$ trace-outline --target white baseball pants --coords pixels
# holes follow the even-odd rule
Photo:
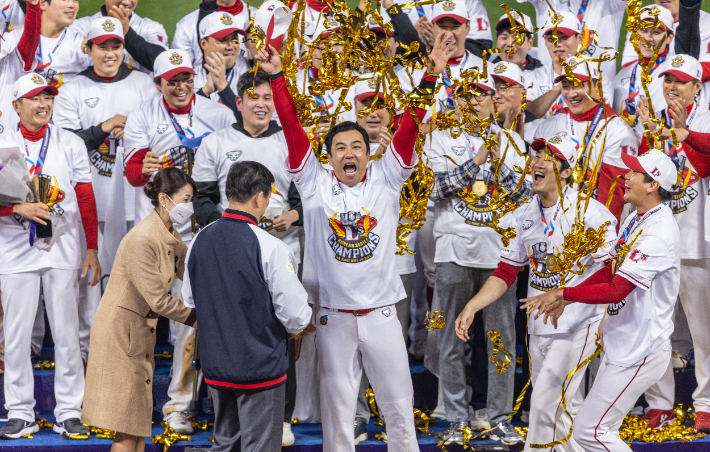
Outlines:
[[[413,389],[405,344],[394,304],[377,309],[361,316],[320,307],[317,316],[316,346],[318,350],[321,371],[320,381],[321,416],[323,431],[323,450],[331,452],[355,452],[353,429],[359,387],[363,370],[367,373],[379,407],[387,421],[388,452],[401,451],[414,452],[419,451],[413,413]]]
[[[599,323],[598,321],[573,332],[548,335],[530,335],[529,348],[532,370],[532,390],[530,406],[530,422],[524,452],[543,451],[550,451],[554,448],[534,449],[530,444],[547,444],[565,438],[569,432],[572,423],[570,417],[565,414],[561,401],[561,390],[564,382],[565,386],[565,399],[568,411],[572,413],[576,411],[574,404],[574,397],[584,377],[584,368],[577,371],[573,377],[565,382],[566,375],[583,361],[594,353],[596,349],[595,341]],[[559,452],[583,452],[582,448],[571,438],[566,442],[554,447]]]
[[[707,326],[707,321],[710,317],[710,304],[706,298],[710,292],[710,259],[699,259],[695,260],[683,259],[681,263],[681,277],[679,298],[685,312],[692,339],[695,356],[695,374],[698,386],[693,393],[694,407],[696,411],[710,412],[710,330]],[[660,380],[649,388],[645,395],[650,409],[673,410],[675,398],[675,383],[671,360],[673,356],[669,356],[668,363],[664,368],[665,372]]]
[[[78,270],[43,269],[38,271],[0,275],[0,285],[2,289],[2,304],[4,312],[4,327],[6,343],[4,389],[8,418],[17,418],[32,422],[35,418],[34,380],[30,354],[32,330],[38,304],[40,288],[42,284],[46,309],[55,345],[55,378],[54,385],[56,404],[54,412],[57,421],[62,422],[71,418],[80,418],[84,387],[84,374],[79,341],[79,318],[77,297],[78,291]]]
[[[587,452],[630,452],[631,448],[619,438],[619,429],[625,417],[634,406],[639,396],[660,379],[667,367],[672,355],[670,340],[666,341],[650,353],[647,357],[631,367],[623,367],[610,364],[604,357],[594,384],[579,410],[574,422],[573,438]]]
[[[196,329],[171,320],[170,324],[171,342],[174,347],[172,371],[172,375],[167,393],[169,400],[163,407],[163,414],[166,415],[172,412],[184,412],[189,410],[192,399],[194,380],[194,369],[192,364],[196,334]],[[198,392],[200,387],[202,378],[202,373],[200,370],[198,384]]]

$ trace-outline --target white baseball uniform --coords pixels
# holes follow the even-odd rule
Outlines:
[[[693,343],[696,363],[703,363],[707,361],[710,347],[710,334],[703,320],[710,314],[706,298],[707,294],[710,290],[710,281],[707,277],[710,266],[710,243],[705,240],[706,230],[705,214],[710,186],[710,177],[702,177],[698,175],[698,170],[692,166],[684,151],[686,145],[682,143],[676,157],[683,170],[682,176],[683,184],[679,189],[671,192],[673,197],[668,203],[678,224],[681,235],[681,266],[679,299],[688,315],[687,319]],[[672,367],[669,363],[665,375],[645,393],[650,409],[673,410],[675,397],[675,381]],[[694,404],[696,411],[710,412],[710,371],[707,366],[696,364],[695,371],[698,385],[693,394]],[[710,131],[710,113],[703,110],[703,106],[695,104],[686,122],[689,130],[706,133]],[[675,155],[671,152],[672,144],[668,143],[665,150],[668,155]],[[656,113],[658,118],[664,118],[663,110]]]
[[[24,69],[24,63],[19,51],[16,46],[13,50],[0,59],[0,90],[0,138],[2,138],[5,132],[9,133],[14,128],[16,128],[19,121],[19,117],[12,106],[12,97],[10,91],[10,86],[19,78],[27,72]]]
[[[588,305],[574,304],[567,307],[556,329],[550,323],[544,324],[542,316],[536,320],[531,316],[528,326],[533,389],[531,403],[530,422],[525,451],[553,449],[533,449],[530,444],[545,444],[564,438],[568,433],[571,422],[561,406],[561,389],[566,376],[571,370],[595,351],[594,339],[605,308],[601,305]],[[571,187],[565,187],[563,202],[558,201],[554,206],[542,208],[546,222],[554,227],[552,237],[545,234],[546,224],[542,220],[538,195],[513,212],[511,222],[518,235],[500,253],[501,262],[518,267],[530,264],[530,274],[528,284],[528,297],[533,297],[559,287],[560,274],[547,269],[546,257],[551,246],[560,252],[564,241],[564,235],[569,233],[575,222],[579,222],[579,216],[583,215],[583,227],[597,229],[608,223],[605,227],[604,244],[596,252],[584,257],[576,266],[575,270],[579,271],[579,265],[589,265],[581,275],[573,275],[567,286],[576,286],[603,267],[602,261],[608,257],[608,243],[615,243],[615,232],[616,220],[608,209],[598,202],[591,199],[586,212],[578,212],[578,192]],[[584,372],[579,371],[568,381],[565,391],[568,409],[574,411],[572,400],[582,380]],[[562,451],[583,451],[575,441],[571,440],[555,448]]]
[[[188,54],[195,67],[202,67],[203,61],[203,56],[198,37],[197,28],[197,23],[199,16],[199,10],[195,10],[182,18],[177,24],[174,36],[171,44],[171,48],[185,50]],[[234,15],[234,25],[241,30],[248,30],[250,20],[256,9],[242,0],[236,0],[243,5],[241,11],[237,14],[233,13],[231,8],[225,9]],[[245,57],[248,53],[246,46],[242,45],[240,49],[240,57]]]
[[[673,313],[680,286],[681,258],[681,241],[679,229],[671,209],[664,203],[650,210],[639,220],[636,215],[630,215],[620,229],[619,239],[634,218],[636,222],[629,229],[628,242],[642,231],[616,273],[637,286],[622,302],[608,305],[603,327],[605,356],[593,386],[579,410],[574,425],[574,439],[587,451],[631,451],[630,447],[618,437],[619,427],[627,414],[634,406],[639,396],[661,378],[669,364],[671,356],[670,336],[673,331]]]
[[[50,214],[56,218],[63,217],[66,222],[63,235],[59,236],[49,251],[42,250],[37,246],[40,239],[36,239],[35,246],[30,246],[27,229],[29,222],[16,215],[0,217],[0,281],[4,319],[4,330],[6,339],[4,389],[8,417],[34,422],[34,381],[28,353],[30,349],[32,329],[38,305],[41,284],[44,290],[44,300],[55,344],[55,391],[56,405],[54,413],[59,423],[71,418],[80,418],[83,398],[84,375],[79,342],[79,320],[77,298],[78,273],[81,268],[79,230],[79,210],[74,186],[78,183],[91,183],[90,168],[84,142],[74,134],[50,124],[48,128],[48,139],[41,176],[51,178],[53,188],[57,183],[59,192],[56,203],[51,206]],[[44,140],[36,142],[25,141],[17,126],[0,135],[0,147],[19,147],[33,163],[37,163]]]
[[[101,123],[108,121],[117,114],[127,116],[131,112],[140,108],[142,103],[159,94],[151,78],[146,74],[123,67],[110,83],[95,74],[92,67],[84,71],[62,87],[59,94],[55,99],[53,119],[57,126],[77,132],[83,131],[91,136],[92,148],[87,144],[89,160],[93,166],[92,182],[97,202],[97,212],[100,225],[99,230],[102,231],[111,190],[111,177],[113,173],[117,149],[122,146],[122,141],[112,138],[101,130]],[[80,337],[83,360],[88,358],[90,332],[94,316],[102,295],[100,285],[88,287],[88,276],[79,281]],[[125,182],[124,189],[126,212],[126,221],[134,221],[134,201],[136,197],[136,188]],[[103,234],[99,232],[99,247],[101,247]]]
[[[163,47],[166,51],[169,47],[167,32],[163,25],[151,19],[139,16],[134,10],[129,19],[129,25],[131,30],[148,42]],[[100,11],[91,16],[86,16],[75,20],[71,27],[83,36],[88,36],[92,20],[107,16],[106,11],[106,7],[102,6]],[[127,50],[124,50],[124,62],[129,68],[138,70],[152,76],[152,71],[142,66],[135,58],[131,56]]]

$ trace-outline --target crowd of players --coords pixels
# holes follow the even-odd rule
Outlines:
[[[353,108],[313,130],[315,136],[330,136],[325,145],[335,179],[323,183],[282,78],[276,50],[257,52],[249,27],[256,9],[241,0],[206,1],[179,22],[171,43],[162,24],[133,12],[139,0],[107,0],[99,13],[78,19],[78,0],[0,0],[0,148],[20,146],[32,174],[51,178],[61,191],[51,207],[30,202],[0,207],[0,286],[4,318],[4,389],[9,421],[0,431],[3,440],[36,431],[31,363],[27,351],[40,352],[43,335],[43,302],[55,342],[55,431],[72,435],[88,433],[80,421],[91,325],[105,285],[100,254],[113,201],[112,178],[119,155],[123,164],[126,229],[148,216],[153,207],[141,189],[161,167],[176,166],[190,172],[199,190],[194,199],[194,224],[203,227],[220,218],[228,204],[224,186],[232,162],[260,161],[276,179],[268,209],[259,226],[291,246],[312,304],[322,308],[314,316],[321,371],[315,365],[313,337],[303,337],[299,368],[292,362],[289,379],[321,390],[303,403],[312,420],[323,420],[325,450],[348,450],[366,438],[370,412],[363,394],[371,384],[388,425],[390,442],[415,451],[409,369],[388,323],[366,340],[350,330],[349,318],[390,317],[389,305],[394,305],[402,338],[408,342],[410,312],[443,310],[445,327],[429,335],[426,363],[440,380],[439,414],[451,424],[444,442],[461,444],[468,426],[508,445],[526,441],[512,426],[514,373],[474,359],[473,367],[488,367],[486,402],[472,407],[467,372],[469,329],[478,310],[485,331],[494,330],[515,362],[517,286],[547,299],[529,302],[556,322],[531,316],[528,326],[533,388],[526,449],[564,438],[571,422],[560,407],[560,388],[566,383],[567,409],[589,424],[597,414],[585,405],[581,371],[565,383],[568,372],[594,353],[595,334],[604,332],[606,377],[621,398],[650,356],[657,375],[648,376],[629,408],[645,390],[649,426],[658,429],[674,418],[674,371],[685,367],[694,349],[697,388],[693,395],[697,431],[710,433],[710,332],[703,324],[710,314],[704,295],[710,291],[710,250],[704,230],[710,182],[710,86],[710,17],[692,0],[658,0],[638,17],[655,25],[639,30],[642,40],[617,49],[627,4],[624,0],[530,0],[537,10],[535,20],[517,11],[492,22],[480,0],[456,0],[396,9],[405,0],[383,0],[381,14],[394,30],[370,20],[370,28],[393,56],[418,41],[423,54],[440,52],[449,58],[445,71],[400,69],[400,84],[406,91],[434,89],[434,107],[428,112],[414,108],[426,133],[422,157],[435,175],[424,226],[406,240],[417,255],[394,256],[394,231],[400,189],[417,163],[407,109],[393,118],[382,102],[374,75],[362,75],[346,96]],[[584,257],[564,292],[564,300],[581,302],[557,320],[559,276],[554,257],[579,216],[578,189],[595,182],[594,197],[582,220],[585,226],[604,229],[604,246]],[[164,420],[178,432],[191,433],[192,368],[187,365],[196,330],[171,320],[174,363]],[[308,0],[302,16],[312,31],[304,38],[315,45],[311,61],[303,61],[296,88],[306,95],[318,81],[323,49],[340,52],[343,46],[323,44],[338,37],[340,27],[327,2]],[[431,128],[432,114],[459,109],[472,105],[477,117],[497,119],[465,134]],[[518,232],[505,247],[492,224],[495,212],[487,202],[500,190],[521,206],[499,223]],[[28,223],[60,218],[63,230],[48,252],[27,243]],[[643,223],[661,230],[653,239],[641,240],[628,255],[618,273],[605,264]],[[557,450],[604,450],[602,434],[580,430]],[[329,132],[362,134],[365,155],[385,154],[369,165],[349,144],[339,149]],[[488,57],[488,76],[459,91],[450,88],[463,71],[481,67]],[[339,107],[340,90],[318,95],[315,102],[331,115]],[[294,385],[284,424],[284,445],[293,442],[289,426],[297,393]],[[598,420],[613,436],[628,408],[609,421],[604,410]],[[411,296],[418,273],[433,291],[428,297]],[[388,352],[343,347],[353,341],[392,347]],[[617,61],[583,62],[617,50],[623,66],[617,73]],[[644,123],[666,141],[659,152],[644,131]],[[177,227],[185,244],[194,239],[189,222]],[[592,288],[581,293],[570,290],[593,275]],[[346,286],[323,284],[323,278],[337,279],[348,272]],[[663,208],[658,212],[643,196],[660,197]],[[520,268],[529,267],[528,281],[515,284]],[[412,349],[424,355],[421,335],[412,339]],[[367,179],[382,185],[379,192],[361,188]],[[593,393],[586,399],[604,407],[604,397]],[[595,302],[593,287],[610,283]],[[624,372],[609,368],[636,371],[626,387]],[[413,329],[421,330],[422,316],[412,316]],[[493,353],[494,343],[487,340],[486,358]],[[649,121],[651,105],[660,123]],[[528,166],[531,174],[521,179],[520,169]],[[651,78],[641,83],[648,63]],[[593,272],[610,271],[607,280]],[[484,56],[491,47],[503,51]],[[250,71],[259,61],[262,72]]]

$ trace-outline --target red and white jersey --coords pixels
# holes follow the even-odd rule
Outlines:
[[[171,48],[176,49],[181,49],[187,52],[192,62],[195,67],[202,67],[203,61],[203,54],[199,42],[197,30],[197,23],[199,16],[199,10],[195,10],[185,16],[177,23],[175,33],[171,44]],[[234,15],[234,25],[241,30],[248,30],[250,20],[253,16],[256,9],[242,0],[239,0],[243,6],[242,11],[238,14]],[[240,57],[245,57],[248,53],[245,46],[242,42],[240,45]]]
[[[530,274],[528,284],[528,297],[533,297],[559,287],[560,275],[547,269],[546,259],[550,245],[556,250],[555,254],[561,253],[564,242],[564,235],[570,233],[574,224],[580,221],[579,217],[583,218],[584,228],[598,229],[605,223],[610,223],[605,227],[604,244],[596,252],[582,258],[573,269],[579,272],[579,265],[589,265],[581,275],[574,275],[565,286],[574,287],[604,266],[603,260],[608,259],[609,246],[615,243],[616,235],[616,220],[609,210],[595,200],[590,200],[586,211],[579,212],[578,199],[578,192],[571,187],[565,187],[564,203],[560,205],[559,200],[553,207],[543,208],[546,221],[554,226],[554,232],[550,238],[545,232],[545,224],[542,220],[538,195],[512,212],[512,224],[517,234],[510,242],[509,246],[500,250],[500,261],[518,267],[530,264]],[[557,330],[549,321],[545,326],[542,316],[536,320],[531,317],[528,324],[529,334],[543,335],[565,333],[575,331],[601,319],[604,311],[604,305],[590,305],[575,303],[566,307],[563,315],[559,318]]]
[[[273,121],[268,130],[258,137],[253,137],[244,131],[242,127],[236,124],[212,133],[202,141],[192,174],[193,179],[197,182],[218,182],[220,197],[219,209],[223,212],[228,208],[229,203],[226,193],[226,183],[229,170],[234,163],[241,161],[253,161],[261,163],[269,169],[275,178],[274,190],[283,198],[282,212],[291,210],[288,200],[288,192],[292,179],[285,167],[288,157],[288,150],[283,130]],[[274,230],[270,219],[262,218],[258,226],[288,244],[296,257],[300,256],[300,247],[298,235],[298,227],[293,226],[284,232],[278,232]]]
[[[614,97],[613,108],[622,116],[628,117],[629,113],[628,105],[630,100],[634,103],[636,109],[634,114],[638,116],[638,108],[642,98],[646,97],[645,91],[642,85],[641,80],[642,68],[637,61],[619,71],[613,83]],[[668,106],[663,94],[663,88],[664,78],[657,75],[664,71],[666,66],[675,54],[673,50],[674,46],[670,46],[666,59],[650,71],[651,83],[647,85],[654,109],[663,110]],[[643,126],[641,124],[641,134],[643,130]]]
[[[0,36],[7,32],[10,32],[16,29],[24,27],[25,18],[25,14],[20,6],[18,1],[14,0],[0,0]]]
[[[198,138],[231,125],[234,121],[234,116],[230,108],[195,94],[192,114],[169,114],[162,96],[157,96],[143,103],[140,107],[129,114],[124,132],[125,161],[129,160],[135,153],[145,148],[158,155],[163,167],[175,166],[183,169],[188,157],[186,149],[182,145],[171,117],[175,119],[179,125],[186,133],[188,137]],[[138,222],[148,216],[153,208],[150,201],[140,189],[136,191],[134,222]],[[177,228],[185,242],[191,239],[191,227],[189,222]],[[193,149],[195,162],[199,157],[199,147]]]
[[[603,327],[605,355],[610,364],[625,367],[630,367],[640,362],[650,353],[670,337],[674,329],[673,320],[674,308],[679,292],[680,280],[681,242],[679,229],[671,209],[664,203],[646,213],[645,220],[638,219],[636,215],[630,215],[622,225],[619,236],[620,239],[631,221],[636,220],[628,235],[627,244],[641,232],[616,273],[637,286],[625,299],[618,303],[608,305]]]
[[[408,178],[417,162],[416,156],[410,166],[403,164],[391,143],[383,157],[369,164],[364,180],[353,187],[340,183],[332,170],[327,169],[317,161],[312,148],[308,151],[299,167],[289,171],[301,195],[303,205],[305,233],[308,252],[319,280],[320,303],[323,307],[352,310],[375,308],[395,303],[406,296],[396,265],[396,233],[399,217],[399,197],[404,183]]]
[[[12,97],[10,91],[10,87],[18,78],[27,73],[24,69],[24,63],[16,46],[12,51],[0,59],[0,139],[5,132],[17,127],[19,122],[19,118],[12,105]],[[2,41],[0,41],[0,46],[2,46]]]
[[[32,66],[33,71],[41,74],[59,88],[70,81],[78,74],[94,64],[89,55],[84,54],[82,50],[84,35],[78,32],[73,26],[65,29],[58,38],[49,38],[42,35],[36,53],[35,60]],[[22,35],[22,30],[16,30],[3,36],[6,40],[2,42],[2,47],[7,46],[8,50],[16,48]]]
[[[91,183],[90,167],[84,142],[73,133],[50,124],[48,128],[49,140],[40,176],[51,180],[51,190],[58,188],[56,202],[50,206],[49,213],[54,217],[64,217],[66,225],[63,233],[49,251],[44,251],[29,244],[28,221],[17,215],[0,217],[0,274],[8,274],[33,271],[49,268],[71,270],[81,269],[81,260],[79,232],[79,211],[74,186],[79,183]],[[0,148],[18,147],[34,165],[38,160],[43,140],[36,142],[26,141],[20,132],[17,123],[14,127],[0,135]]]
[[[706,230],[705,224],[706,206],[709,201],[710,177],[701,178],[691,164],[684,151],[685,144],[681,143],[679,149],[675,149],[671,143],[666,143],[664,151],[682,167],[682,185],[676,190],[671,191],[672,197],[667,203],[674,215],[681,233],[681,259],[699,259],[710,258],[710,244],[705,240]],[[704,133],[710,132],[710,112],[701,109],[701,105],[697,106],[688,116],[687,127],[692,131]],[[657,111],[656,118],[664,118],[663,111]]]
[[[167,50],[169,48],[168,35],[163,25],[151,19],[142,17],[133,12],[130,17],[129,22],[130,28],[137,34],[150,43],[158,45]],[[93,15],[79,18],[70,26],[83,36],[88,36],[91,22],[95,19],[107,16],[103,12],[105,5],[102,10]],[[152,70],[142,67],[125,49],[124,54],[124,62],[129,68],[138,70],[152,76]]]
[[[492,269],[496,267],[498,262],[497,256],[502,244],[500,235],[488,225],[493,219],[493,213],[487,204],[495,188],[495,168],[492,163],[485,163],[476,176],[477,183],[485,184],[486,192],[476,205],[456,196],[435,203],[434,213],[435,263],[452,262],[466,267]],[[427,141],[424,146],[431,168],[435,174],[453,171],[476,155],[484,142],[483,137],[470,135],[464,132],[455,140],[449,131],[437,130],[427,135]],[[518,153],[508,139],[502,132],[500,145],[501,159],[510,170],[517,166],[521,168],[525,168],[525,157]],[[510,133],[520,152],[525,152],[525,142],[514,132]],[[510,215],[505,215],[498,224],[503,228],[509,227]],[[490,133],[494,134],[500,130],[497,126],[490,126]]]
[[[595,31],[599,46],[592,44],[583,56],[588,59],[592,54],[596,58],[600,53],[602,47],[610,47],[614,50],[618,49],[618,44],[627,3],[626,0],[550,0],[550,5],[557,11],[569,11],[576,14],[581,23],[589,29]],[[536,24],[539,28],[537,39],[538,46],[536,58],[545,64],[549,64],[552,60],[544,43],[543,32],[546,28],[545,23],[550,20],[548,2],[535,0],[516,0],[520,3],[529,2],[536,8]],[[616,74],[616,59],[603,63],[601,68],[605,79],[612,81]],[[611,102],[611,97],[606,98]],[[613,52],[609,55],[613,57]]]
[[[228,84],[236,96],[238,92],[237,87],[239,79],[243,74],[250,70],[248,62],[240,54],[237,59],[232,69],[227,71],[226,79]],[[207,81],[209,74],[202,64],[194,66],[194,88],[195,92],[204,87]],[[221,102],[218,92],[214,91],[210,96],[210,99],[217,102]]]
[[[699,13],[699,26],[701,43],[700,46],[700,53],[698,59],[701,63],[710,62],[710,13],[701,10]],[[634,47],[630,43],[631,34],[627,31],[622,57],[622,65],[625,66],[634,61],[638,61],[638,56],[635,51]],[[679,23],[676,21],[673,26],[675,33]],[[675,47],[673,42],[669,49],[671,50]]]
[[[118,114],[126,116],[139,109],[144,102],[160,94],[150,76],[137,71],[132,71],[124,67],[119,72],[112,82],[107,82],[95,75],[92,68],[87,69],[61,88],[55,100],[53,118],[55,124],[60,127],[77,131],[91,128],[109,120]],[[123,145],[122,140],[107,138],[98,148],[88,150],[89,160],[93,166],[92,183],[97,203],[98,221],[104,221],[110,193],[111,179],[114,169],[117,148]],[[126,221],[134,220],[134,203],[136,189],[125,181],[124,185],[126,214]]]

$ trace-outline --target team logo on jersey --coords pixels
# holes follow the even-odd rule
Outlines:
[[[337,182],[333,184],[333,194],[334,196],[338,196],[342,194],[343,193],[342,190]]]
[[[458,156],[462,156],[465,152],[467,148],[464,146],[452,146],[451,149],[454,154]]]
[[[100,99],[97,97],[93,97],[95,98],[89,98],[84,101],[85,104],[90,108],[94,108],[98,103]]]
[[[638,263],[644,261],[648,260],[648,255],[644,253],[643,253],[637,249],[636,249],[629,255],[629,259],[634,262]]]
[[[454,10],[455,8],[455,2],[451,1],[446,1],[442,3],[442,7],[444,10],[445,11],[450,12]]]
[[[343,213],[336,212],[329,219],[329,224],[333,233],[328,239],[329,244],[335,253],[335,256],[338,261],[349,263],[358,263],[372,258],[373,253],[380,241],[380,237],[371,231],[377,226],[377,220],[363,209],[365,214],[350,211]]]
[[[531,246],[528,251],[531,271],[530,278],[530,287],[545,292],[552,290],[558,287],[559,283],[559,274],[548,270],[546,263],[547,251],[547,242],[540,242]]]
[[[503,62],[501,62],[494,66],[494,72],[495,74],[499,74],[503,73],[507,69],[507,65]]]
[[[533,226],[534,222],[535,221],[529,220],[525,220],[522,225],[522,229],[524,230],[528,230]]]
[[[157,127],[157,132],[158,134],[162,134],[166,132],[168,128],[168,124],[159,124]]]
[[[676,214],[686,211],[689,205],[698,197],[699,193],[693,185],[699,180],[699,176],[693,171],[684,166],[681,178],[682,183],[674,190],[670,191],[672,198],[668,203],[673,213]]]
[[[183,63],[183,57],[177,52],[173,52],[169,58],[169,60],[173,65],[177,66]]]
[[[391,309],[389,308],[387,308],[384,310],[380,312],[386,317],[390,317],[389,316],[391,313]]]
[[[685,62],[681,55],[677,55],[679,56],[674,57],[672,61],[671,62],[672,67],[676,68],[680,68]]]
[[[111,20],[107,19],[102,23],[102,27],[105,32],[111,33],[115,31],[115,25]]]
[[[177,167],[183,169],[187,166],[189,156],[188,154],[189,148],[180,145],[164,150],[163,155],[159,155],[162,168],[173,167]],[[194,162],[194,156],[197,151],[197,147],[192,150],[192,158]]]
[[[232,17],[231,15],[227,13],[223,13],[221,17],[220,18],[221,23],[225,26],[231,26],[233,23]]]
[[[328,322],[328,315],[323,315],[322,317],[321,315],[320,321],[321,325],[326,325]]]
[[[242,152],[241,150],[237,150],[235,151],[228,151],[226,154],[230,161],[236,162],[239,158],[241,156]]]
[[[493,221],[493,212],[486,203],[489,201],[494,190],[494,185],[492,180],[493,174],[489,171],[483,170],[483,180],[476,181],[476,184],[482,186],[481,190],[486,192],[482,195],[479,193],[475,193],[478,197],[477,205],[473,203],[472,199],[454,198],[455,204],[454,209],[464,220],[466,224],[474,226],[485,226]],[[469,184],[467,188],[468,192],[475,192],[473,184]]]
[[[619,303],[613,303],[608,305],[607,310],[607,314],[610,315],[618,315],[620,310],[625,306],[626,302],[625,298],[624,300],[623,300]]]
[[[112,144],[110,139],[106,138],[99,148],[89,152],[89,160],[101,176],[111,177],[115,166],[116,150],[117,143],[115,139]]]

